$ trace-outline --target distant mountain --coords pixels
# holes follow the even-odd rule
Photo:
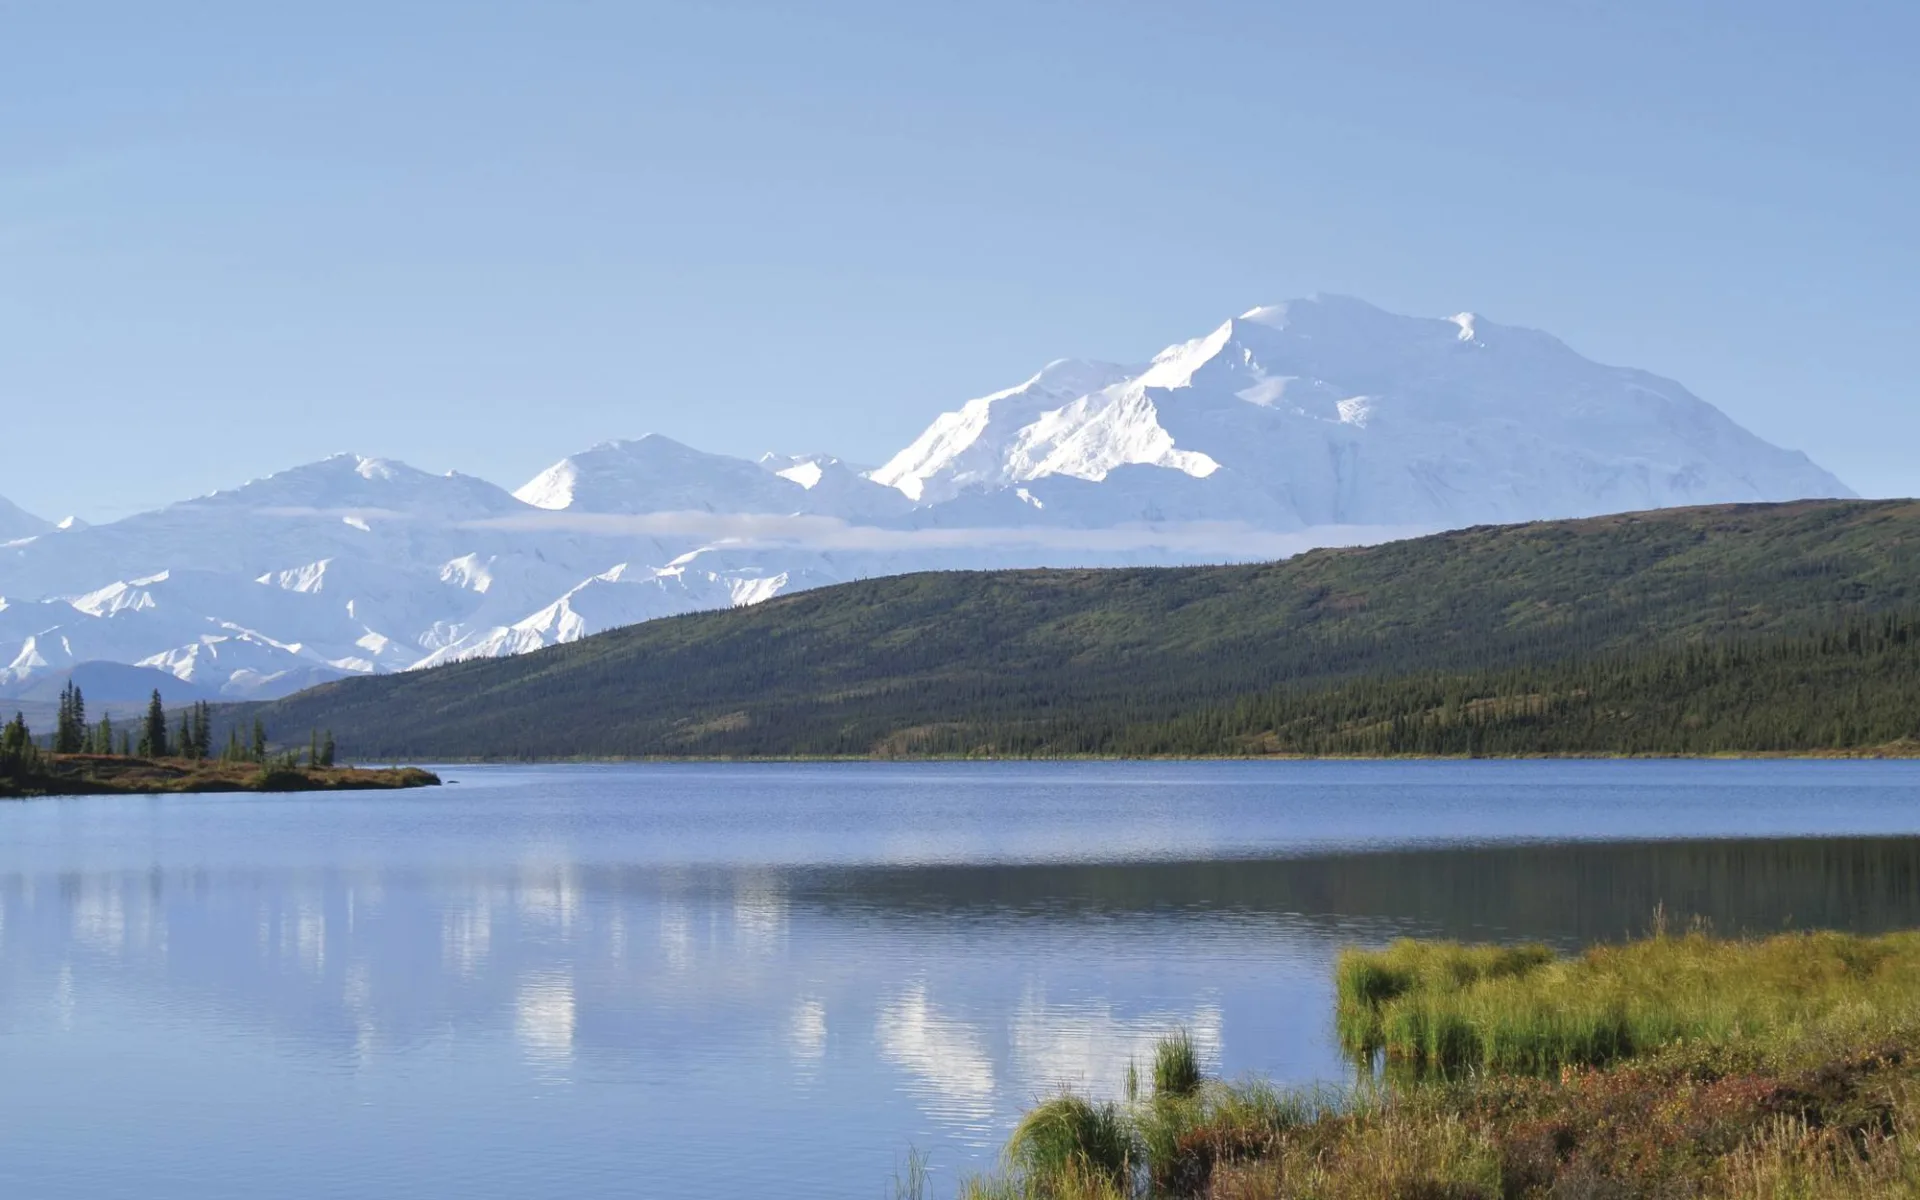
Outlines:
[[[1778,505],[1718,506],[1456,531],[1364,549],[1317,550],[1277,564],[1098,571],[944,572],[865,581],[783,596],[752,608],[648,622],[516,658],[323,686],[258,709],[272,729],[331,728],[345,750],[360,757],[1026,754],[1417,750],[1756,750],[1870,746],[1920,735],[1920,501],[1813,501]]]
[[[638,439],[607,442],[554,464],[513,493],[522,502],[544,510],[618,514],[669,512],[782,513],[796,511],[806,489],[746,460],[701,452],[659,435],[648,435]]]
[[[41,534],[53,530],[54,524],[29,513],[0,496],[0,543]]]
[[[657,434],[633,440],[607,442],[555,464],[513,493],[522,502],[544,510],[607,514],[698,513],[757,514],[813,514],[856,520],[904,516],[913,503],[893,489],[878,484],[831,456],[764,455],[758,463],[702,452]]]
[[[143,665],[235,699],[279,696],[321,680],[517,654],[660,616],[755,603],[813,586],[917,571],[1055,566],[1142,566],[1275,559],[1315,546],[1368,544],[1447,527],[1679,505],[1851,494],[1802,455],[1767,445],[1670,380],[1590,362],[1549,336],[1464,315],[1442,321],[1394,316],[1355,300],[1322,298],[1253,310],[1136,366],[1060,359],[1019,385],[961,405],[872,472],[824,454],[767,454],[757,462],[699,451],[658,435],[605,443],[559,461],[513,492],[471,476],[431,474],[394,461],[343,454],[109,524],[53,526],[0,506],[0,687],[96,661]]]
[[[169,707],[218,698],[218,693],[189,683],[164,670],[96,661],[42,674],[0,688],[0,699],[45,704],[57,703],[61,693],[69,682],[78,686],[86,703],[95,714],[105,707],[125,708],[146,705],[154,691],[160,692],[164,703]]]

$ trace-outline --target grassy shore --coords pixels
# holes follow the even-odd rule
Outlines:
[[[156,759],[86,755],[52,755],[43,757],[34,773],[13,780],[0,778],[0,797],[12,798],[61,795],[215,792],[282,792],[397,789],[440,785],[440,777],[419,768],[291,767],[185,759]]]
[[[1014,1132],[1003,1174],[966,1183],[964,1200],[1115,1200],[1145,1197],[1210,1197],[1214,1200],[1506,1200],[1510,1198],[1757,1197],[1769,1200],[1920,1196],[1920,933],[1867,938],[1821,933],[1732,942],[1695,934],[1652,937],[1563,959],[1539,947],[1499,948],[1411,942],[1343,956],[1337,970],[1339,1035],[1360,1064],[1363,1082],[1348,1091],[1299,1092],[1199,1078],[1183,1039],[1161,1045],[1147,1093],[1110,1103],[1064,1094],[1040,1104]]]

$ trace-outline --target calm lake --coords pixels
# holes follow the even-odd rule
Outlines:
[[[1032,1100],[1065,1084],[1116,1093],[1129,1060],[1174,1026],[1191,1030],[1213,1070],[1305,1082],[1345,1077],[1331,1040],[1330,964],[1339,947],[1407,934],[1580,943],[1645,931],[1657,906],[1727,932],[1822,926],[1875,931],[1920,922],[1920,763],[1580,763],[884,765],[455,767],[442,790],[361,796],[96,798],[0,804],[0,1196],[155,1200],[280,1197],[879,1197],[911,1146],[929,1154],[941,1197],[961,1172],[990,1166],[1007,1128]]]

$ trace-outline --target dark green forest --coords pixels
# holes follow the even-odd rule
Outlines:
[[[750,608],[657,620],[516,658],[456,664],[426,672],[343,681],[230,715],[283,728],[331,728],[349,758],[431,757],[1689,753],[1865,751],[1920,739],[1920,502],[1822,501],[1687,509],[1458,531],[1366,549],[1320,550],[1271,564],[1193,568],[930,573],[807,591]]]

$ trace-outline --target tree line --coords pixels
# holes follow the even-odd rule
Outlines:
[[[0,779],[17,781],[38,774],[48,766],[47,755],[156,759],[216,760],[227,763],[252,763],[275,767],[333,767],[337,748],[331,731],[313,731],[303,760],[298,747],[272,754],[265,722],[256,716],[244,738],[239,723],[229,724],[225,742],[215,754],[214,712],[209,703],[199,700],[177,714],[177,721],[170,723],[161,694],[154,689],[143,717],[117,728],[107,713],[90,723],[84,693],[71,679],[60,692],[53,731],[43,746],[19,711],[0,730]]]
[[[1144,717],[1103,705],[1069,712],[1010,712],[910,731],[886,742],[888,752],[906,755],[1337,756],[1666,755],[1839,752],[1900,748],[1920,753],[1920,610],[1857,616],[1807,633],[1673,640],[1567,660],[1496,668],[1369,675],[1330,684],[1284,685],[1221,702],[1197,704],[1169,718]]]

